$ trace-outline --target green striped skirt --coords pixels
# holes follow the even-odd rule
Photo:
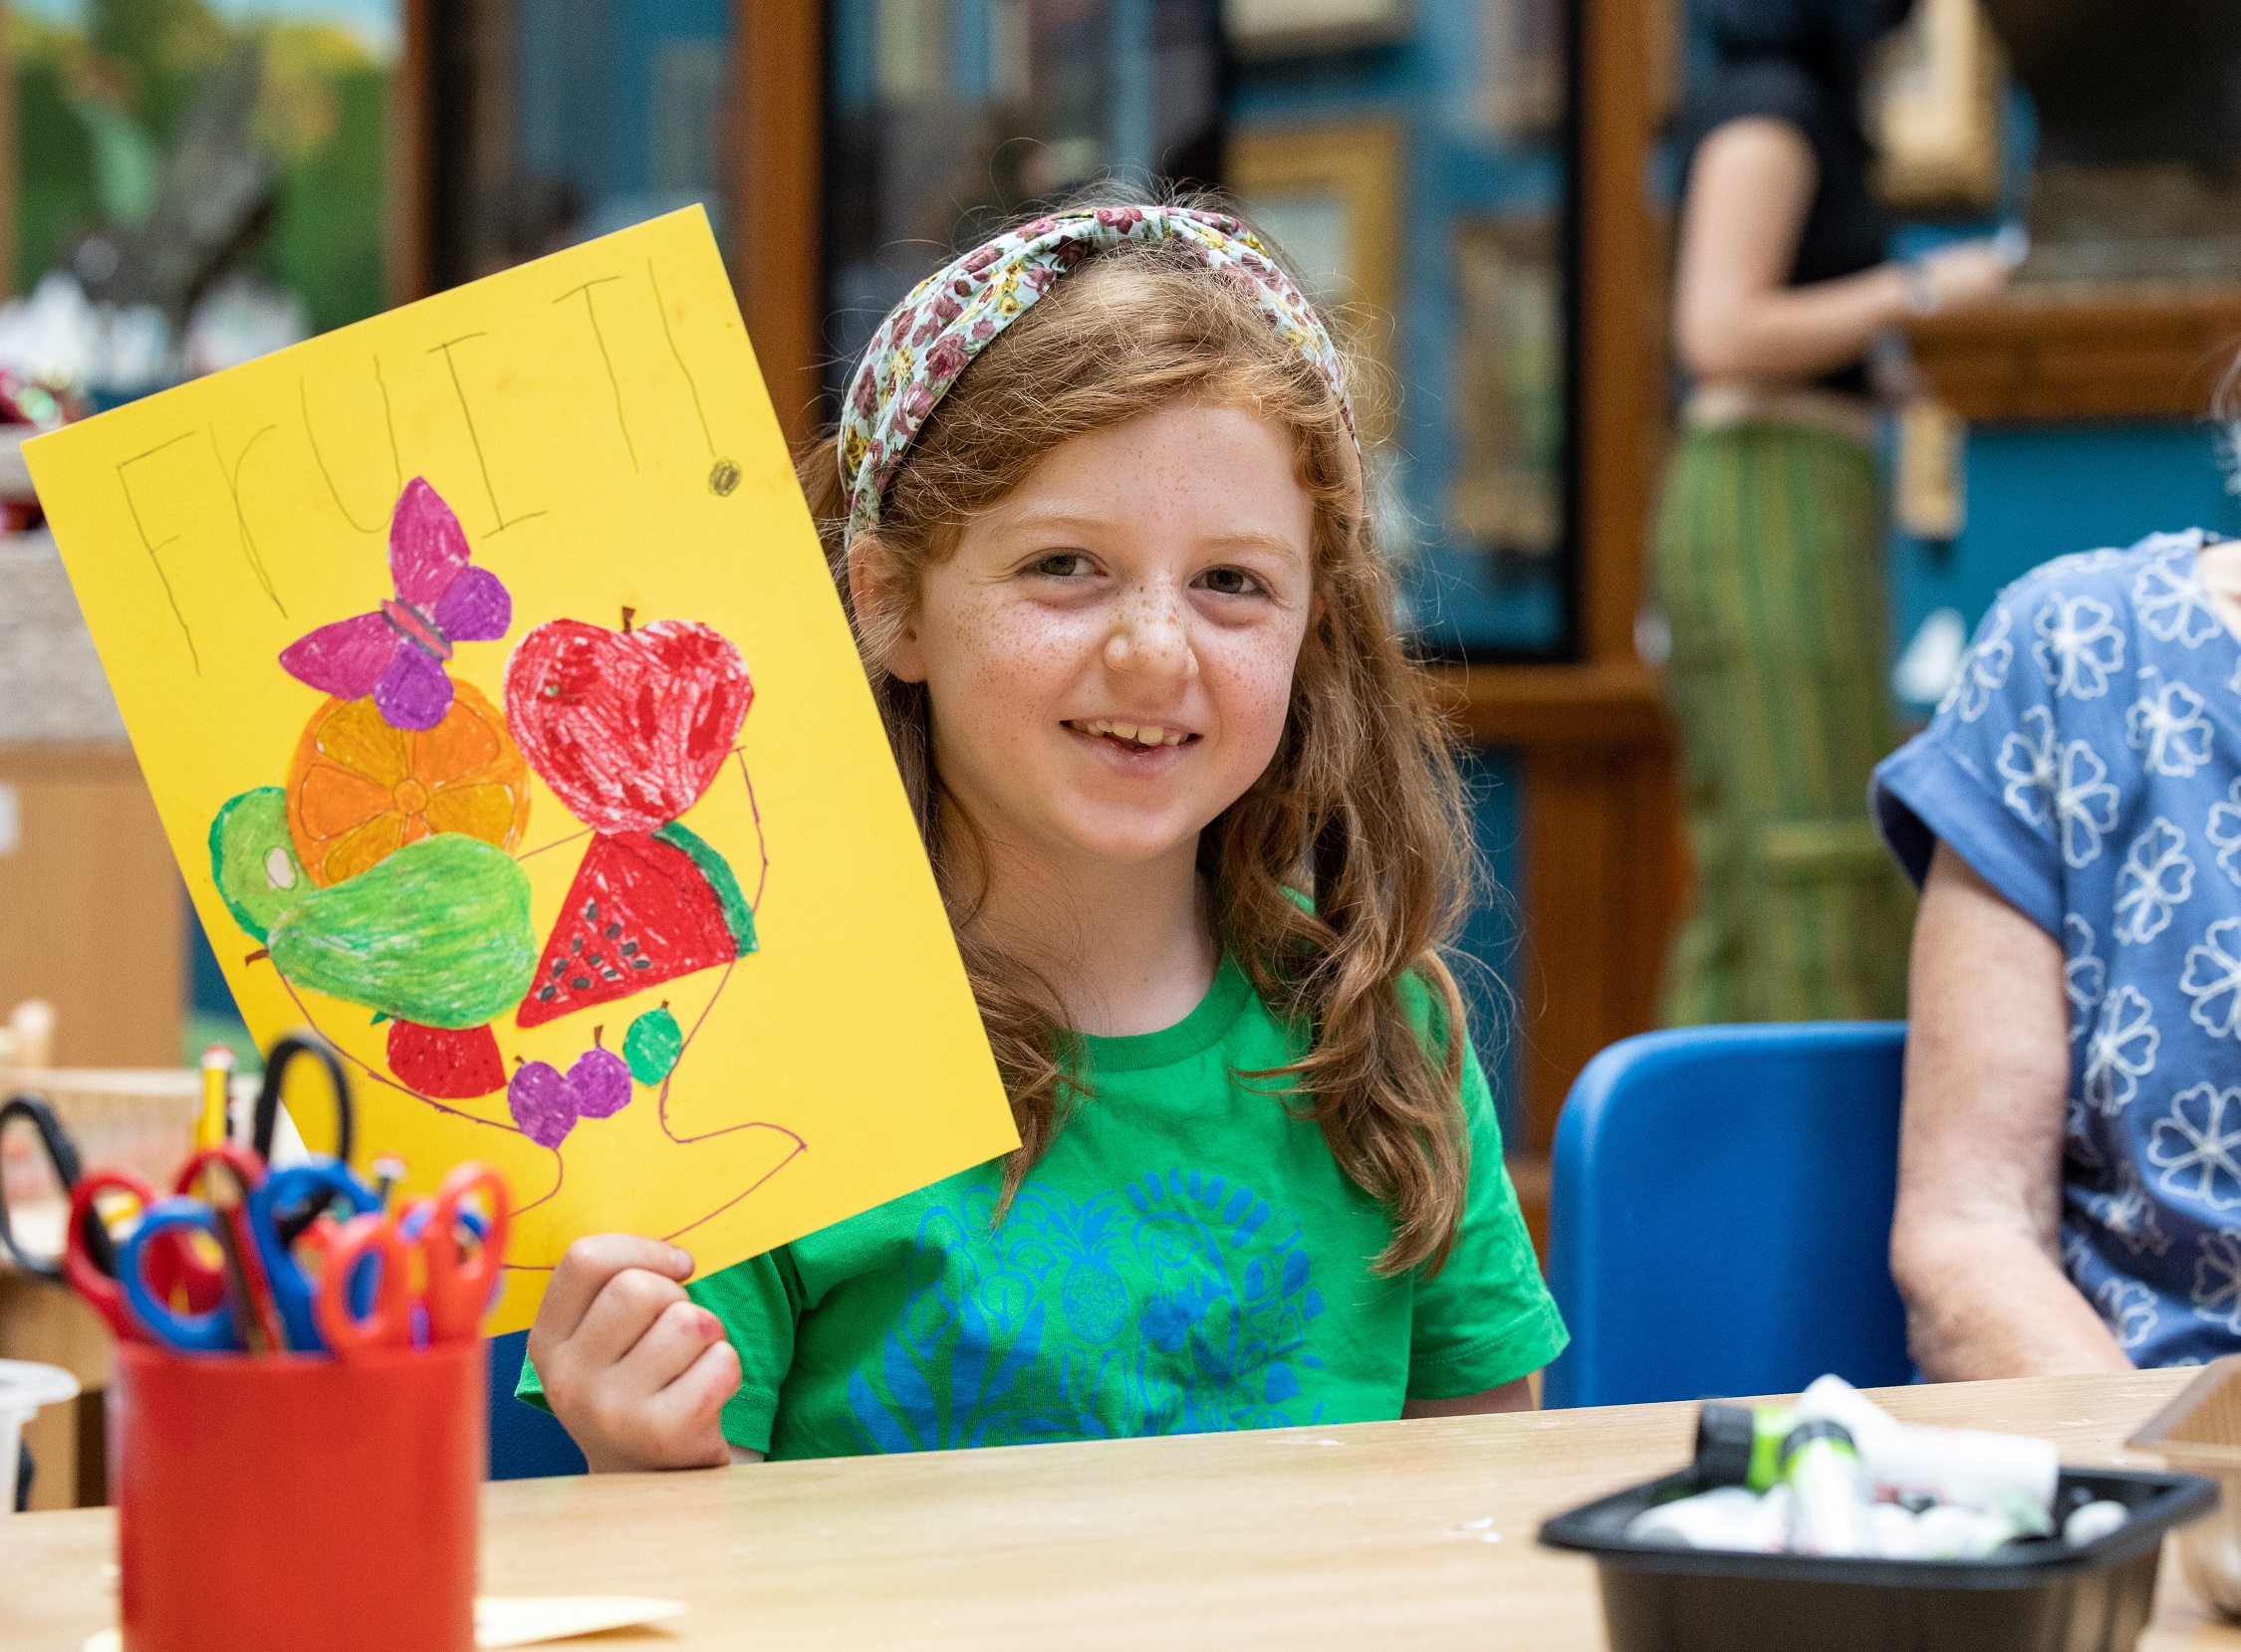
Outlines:
[[[1667,961],[1659,1011],[1665,1024],[1902,1017],[1912,895],[1879,843],[1866,808],[1870,769],[1896,743],[1884,681],[1886,641],[1880,491],[1872,452],[1843,435],[1776,422],[1682,431],[1667,472],[1656,533],[1654,577],[1672,638],[1667,688],[1683,746],[1685,816],[1694,867],[1693,902]]]

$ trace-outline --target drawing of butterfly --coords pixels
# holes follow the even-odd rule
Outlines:
[[[458,642],[501,639],[511,623],[511,598],[503,583],[490,572],[470,566],[470,551],[456,515],[426,480],[415,477],[400,494],[389,528],[389,562],[395,592],[374,611],[319,627],[291,644],[278,658],[283,668],[305,684],[348,701],[372,696],[384,721],[399,730],[420,731],[434,728],[450,710],[455,694],[445,666]]]

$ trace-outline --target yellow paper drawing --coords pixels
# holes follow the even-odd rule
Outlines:
[[[694,208],[547,258],[37,439],[26,456],[191,894],[235,995],[260,1043],[309,1022],[344,1051],[360,1077],[360,1154],[396,1153],[421,1189],[468,1157],[499,1167],[521,1206],[497,1329],[528,1323],[551,1266],[575,1236],[614,1229],[678,1239],[709,1272],[1008,1150],[1016,1141],[1002,1089],[873,706],[704,216]]]

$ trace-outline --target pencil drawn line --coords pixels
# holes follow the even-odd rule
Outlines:
[[[554,1158],[555,1180],[547,1193],[532,1201],[516,1207],[511,1214],[517,1218],[557,1198],[565,1184],[566,1162],[557,1146],[549,1149]]]
[[[372,362],[383,405],[384,421],[392,456],[392,497],[402,492],[403,484],[401,458],[393,418],[393,408],[378,356]]]
[[[769,1121],[747,1121],[688,1136],[680,1135],[670,1126],[667,1109],[670,1089],[687,1054],[721,998],[737,966],[735,959],[725,970],[714,991],[682,1041],[668,1076],[662,1079],[657,1096],[657,1118],[664,1135],[680,1145],[692,1145],[744,1130],[757,1129],[775,1130],[793,1139],[799,1150],[807,1146],[795,1132]]]
[[[627,426],[621,385],[597,316],[593,289],[598,285],[620,281],[620,277],[610,276],[591,280],[557,297],[553,302],[558,305],[580,294],[585,298],[587,318],[595,337],[611,386],[618,423],[634,471],[639,467],[634,445]]]
[[[244,555],[265,593],[284,618],[288,611],[279,597],[254,542],[241,501],[239,485],[240,474],[250,451],[263,436],[277,427],[269,423],[260,429],[245,442],[230,470],[226,467],[214,425],[207,429],[212,449],[231,496]]]
[[[459,404],[496,521],[495,533],[545,513],[540,510],[509,519],[498,501],[487,461],[457,369],[452,351],[456,346],[487,336],[479,332],[452,339],[430,349],[427,354],[442,354]]]
[[[680,1137],[671,1127],[668,1116],[669,1093],[676,1071],[728,985],[737,960],[726,966],[723,974],[700,1014],[682,1040],[668,1075],[662,1079],[657,1095],[657,1118],[663,1134],[673,1141],[684,1144],[707,1137]],[[727,1133],[720,1130],[710,1134]]]
[[[189,651],[196,674],[200,675],[199,654],[173,589],[157,555],[161,548],[175,542],[180,535],[174,534],[159,542],[151,542],[134,501],[125,471],[128,467],[191,438],[192,432],[188,430],[156,446],[117,463],[115,470],[141,543],[157,576]]]
[[[656,300],[657,315],[660,320],[665,340],[687,383],[693,405],[711,458],[716,457],[716,448],[695,378],[674,337],[651,258],[646,261],[647,275]]]
[[[532,849],[521,851],[516,855],[517,860],[523,860],[582,839],[594,834],[588,829],[541,845]]]
[[[745,763],[742,749],[734,747],[733,755],[737,761],[748,794],[752,816],[757,832],[761,865],[755,897],[750,903],[750,911],[759,914],[769,869],[767,845],[751,776]]]
[[[780,1126],[764,1123],[743,1125],[736,1128],[756,1128],[776,1130],[792,1138],[796,1145],[781,1161],[739,1194],[701,1217],[663,1237],[663,1242],[669,1242],[716,1218],[750,1196],[808,1149],[807,1143]]]
[[[470,1122],[518,1135],[524,1134],[517,1125],[490,1119],[464,1109],[448,1105],[402,1084],[352,1053],[339,1041],[325,1034],[291,981],[276,969],[275,974],[309,1026],[327,1040],[345,1060],[362,1070],[374,1081],[419,1101],[439,1112]]]
[[[774,1124],[758,1123],[738,1127],[776,1130],[794,1140],[795,1146],[787,1155],[742,1191],[693,1221],[663,1237],[663,1242],[667,1242],[706,1224],[751,1196],[807,1149],[807,1144],[792,1132]],[[557,1265],[537,1265],[506,1262],[501,1265],[503,1272],[552,1274]],[[557,1182],[552,1190],[535,1201],[514,1208],[511,1214],[516,1218],[558,1197],[561,1188]],[[565,1160],[561,1168],[565,1177]]]
[[[308,382],[300,376],[299,381],[300,404],[307,438],[318,468],[339,511],[356,531],[365,534],[380,534],[386,524],[378,520],[371,526],[360,522],[346,503],[325,458],[313,427],[308,401]],[[383,391],[384,407],[387,399],[384,385]],[[378,364],[376,360],[376,374],[378,378]]]

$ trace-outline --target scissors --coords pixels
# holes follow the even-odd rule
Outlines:
[[[255,1242],[248,1202],[266,1178],[263,1162],[242,1146],[222,1144],[193,1153],[177,1176],[173,1198],[145,1200],[142,1218],[119,1249],[113,1276],[89,1283],[74,1276],[73,1283],[98,1301],[117,1300],[124,1315],[144,1334],[175,1347],[203,1351],[243,1347],[259,1352],[281,1345],[281,1332],[261,1249]],[[161,1254],[156,1248],[192,1256],[199,1233],[223,1260],[213,1272],[219,1288],[179,1306],[168,1289],[150,1287],[151,1259]],[[125,1187],[124,1172],[98,1172],[88,1181]],[[208,1182],[217,1184],[218,1192],[208,1199],[191,1196]]]
[[[115,1282],[129,1317],[153,1339],[188,1351],[230,1351],[244,1347],[250,1322],[269,1348],[311,1352],[324,1348],[313,1311],[314,1283],[297,1256],[298,1240],[318,1231],[320,1218],[338,1207],[358,1216],[379,1209],[374,1192],[344,1164],[322,1160],[269,1172],[245,1149],[225,1146],[196,1156],[181,1180],[190,1186],[220,1162],[235,1182],[236,1202],[223,1209],[199,1199],[178,1197],[155,1202],[122,1248]],[[226,1254],[232,1301],[180,1313],[149,1288],[147,1247],[171,1232],[203,1234]]]
[[[303,1352],[326,1348],[314,1306],[317,1282],[305,1272],[297,1254],[300,1239],[327,1231],[317,1226],[320,1218],[340,1209],[356,1220],[381,1211],[379,1195],[343,1162],[316,1162],[273,1170],[250,1195],[247,1214],[289,1347]]]
[[[260,1159],[270,1162],[283,1095],[286,1070],[299,1057],[313,1059],[325,1068],[332,1086],[337,1124],[333,1158],[346,1164],[351,1156],[354,1133],[354,1107],[351,1085],[346,1068],[332,1046],[317,1034],[306,1032],[288,1035],[276,1043],[267,1056],[262,1083],[253,1113],[252,1148]]]
[[[100,1202],[105,1194],[124,1194],[141,1212],[157,1202],[151,1184],[129,1169],[105,1169],[86,1175],[76,1144],[44,1096],[25,1092],[0,1105],[0,1131],[13,1119],[28,1120],[60,1186],[71,1198],[63,1258],[59,1260],[29,1252],[18,1242],[9,1223],[4,1191],[0,1191],[0,1246],[27,1272],[45,1280],[67,1283],[80,1292],[119,1335],[137,1339],[142,1333],[126,1312],[116,1286],[117,1250]],[[223,1277],[182,1244],[171,1243],[153,1251],[146,1260],[154,1292],[167,1298],[183,1290],[190,1307],[207,1308],[223,1296]]]
[[[375,1348],[406,1348],[423,1339],[430,1343],[464,1339],[477,1333],[499,1280],[511,1219],[505,1184],[491,1168],[471,1163],[454,1168],[431,1201],[420,1201],[397,1213],[360,1215],[328,1235],[317,1297],[317,1321],[329,1347],[346,1358]],[[376,1274],[369,1298],[362,1303],[362,1271],[369,1262]],[[423,1277],[417,1292],[413,1285],[412,1252],[419,1251]],[[481,1213],[465,1202],[478,1193],[482,1199]]]
[[[14,1096],[0,1106],[0,1135],[4,1135],[9,1121],[20,1118],[29,1121],[62,1191],[69,1194],[82,1179],[81,1161],[75,1145],[44,1096],[28,1093]],[[25,1272],[54,1283],[63,1280],[63,1267],[55,1259],[28,1252],[20,1246],[14,1235],[7,1209],[4,1180],[0,1180],[0,1246]]]
[[[285,1075],[290,1064],[299,1058],[309,1058],[322,1064],[330,1079],[336,1112],[336,1132],[333,1158],[346,1164],[350,1158],[354,1134],[354,1102],[347,1070],[333,1047],[316,1033],[304,1032],[284,1036],[268,1053],[262,1081],[253,1114],[252,1148],[262,1160],[270,1161],[283,1096]]]

